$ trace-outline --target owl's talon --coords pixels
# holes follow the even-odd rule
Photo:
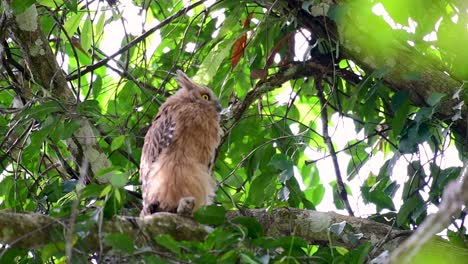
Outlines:
[[[179,202],[177,210],[177,214],[183,216],[187,217],[191,217],[195,206],[195,198],[191,196],[187,197],[184,197],[179,200]]]

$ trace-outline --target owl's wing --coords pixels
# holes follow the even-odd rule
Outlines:
[[[165,109],[161,109],[160,113],[156,117],[153,121],[151,126],[148,131],[145,137],[144,144],[141,157],[140,166],[140,179],[143,185],[143,189],[145,189],[145,185],[150,169],[152,165],[158,158],[163,151],[171,144],[174,134],[176,124],[171,114]]]

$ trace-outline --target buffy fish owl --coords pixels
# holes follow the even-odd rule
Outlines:
[[[160,106],[159,111],[145,137],[140,166],[140,180],[142,184],[143,208],[140,215],[144,216],[159,212],[172,212],[190,216],[194,210],[204,205],[210,204],[214,196],[216,184],[211,174],[216,149],[219,144],[222,131],[219,124],[221,105],[211,89],[196,83],[181,71],[177,71],[177,81],[180,87],[178,91],[167,99],[165,103]]]

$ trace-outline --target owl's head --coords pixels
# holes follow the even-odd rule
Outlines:
[[[214,107],[218,113],[222,110],[222,108],[217,97],[216,97],[211,89],[205,86],[196,83],[191,79],[183,72],[177,69],[177,80],[179,85],[181,89],[176,93],[189,97],[190,100],[207,106],[208,107]]]

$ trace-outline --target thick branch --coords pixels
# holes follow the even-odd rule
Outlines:
[[[368,241],[374,245],[383,241],[388,241],[387,246],[395,249],[405,231],[393,230],[390,226],[360,218],[346,216],[331,212],[324,213],[315,211],[290,208],[282,208],[269,211],[262,209],[255,209],[245,210],[244,214],[254,218],[262,225],[266,235],[275,238],[293,235],[300,237],[311,243],[327,245],[331,242],[335,245],[340,245],[352,248]],[[177,240],[203,240],[212,229],[199,224],[190,219],[181,217],[177,215],[168,213],[158,213],[144,218],[126,217],[116,217],[111,220],[105,220],[100,233],[97,224],[91,226],[87,235],[82,242],[77,244],[80,249],[92,252],[99,248],[99,240],[103,238],[104,234],[115,233],[123,233],[127,235],[139,246],[150,244],[149,240],[161,234],[169,234]],[[16,213],[1,211],[0,216],[0,243],[9,245],[14,248],[23,248],[27,249],[38,248],[46,244],[63,241],[63,237],[67,224],[46,215]],[[339,236],[330,233],[329,227],[334,224],[341,223],[344,221],[353,228],[352,233],[346,232]],[[357,244],[353,244],[349,238],[349,234],[360,234],[364,234]],[[228,220],[240,216],[239,211],[230,211],[227,215]]]
[[[181,217],[170,213],[160,213],[143,218],[127,217],[116,217],[111,220],[105,220],[102,225],[102,229],[99,229],[97,224],[91,227],[89,234],[85,237],[80,249],[84,250],[95,251],[99,248],[100,241],[105,234],[116,233],[122,233],[127,235],[134,241],[136,245],[143,245],[147,243],[146,239],[155,237],[160,234],[168,234],[179,240],[201,240],[208,234],[209,228],[199,224],[190,219]],[[49,243],[64,241],[64,236],[67,225],[59,220],[46,215],[36,214],[15,213],[2,211],[0,214],[0,243],[9,245],[14,248],[34,249],[39,248]]]

